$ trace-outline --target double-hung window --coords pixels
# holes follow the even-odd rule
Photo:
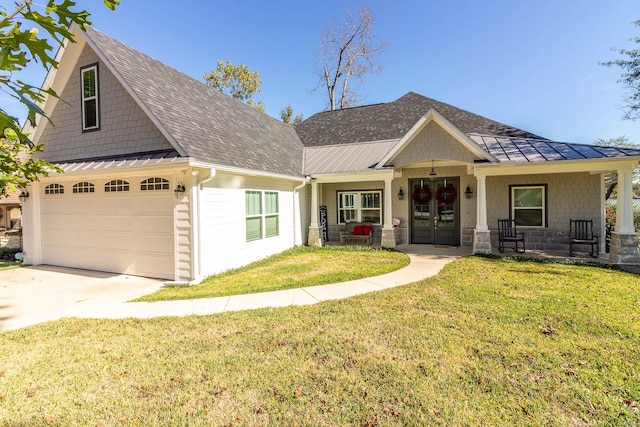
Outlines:
[[[546,185],[529,185],[527,186],[510,186],[511,215],[518,226],[546,227]]]
[[[94,64],[81,69],[82,97],[82,127],[83,131],[98,130],[100,127],[98,94],[99,96],[98,79],[98,65]]]
[[[249,190],[245,192],[246,220],[246,241],[253,241],[275,236],[279,236],[279,201],[277,192]]]
[[[381,224],[382,218],[382,191],[357,191],[353,192],[338,192],[338,223],[342,224],[353,221],[362,222],[370,222],[376,224]]]

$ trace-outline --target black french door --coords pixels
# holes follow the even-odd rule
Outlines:
[[[420,244],[450,245],[459,246],[459,180],[455,178],[438,178],[433,181],[426,179],[410,180],[411,193],[410,208],[411,222],[411,243]]]

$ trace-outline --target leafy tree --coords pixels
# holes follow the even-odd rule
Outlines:
[[[599,64],[609,67],[613,66],[620,67],[623,71],[618,82],[623,84],[629,91],[626,98],[626,110],[623,117],[626,119],[633,120],[640,118],[640,49],[622,49],[614,48],[613,51],[621,55],[623,58],[611,61],[602,62]],[[640,44],[640,37],[636,37],[630,40],[637,44]],[[636,20],[633,25],[640,26],[640,20]]]
[[[283,122],[288,124],[295,125],[300,124],[303,120],[303,114],[298,114],[293,117],[293,109],[290,104],[285,107],[281,108],[280,112],[280,116]]]
[[[318,72],[320,82],[315,90],[326,89],[329,109],[344,108],[359,105],[361,98],[357,89],[349,85],[353,76],[359,83],[364,83],[364,76],[370,72],[377,73],[381,71],[382,67],[376,63],[376,58],[386,46],[384,43],[376,43],[376,38],[373,32],[374,22],[371,10],[365,6],[360,6],[357,16],[350,10],[346,20],[342,25],[338,25],[334,22],[324,29],[318,59]]]
[[[245,102],[260,111],[264,112],[264,103],[261,101],[257,102],[252,99],[253,95],[260,92],[261,79],[258,71],[251,72],[247,66],[241,64],[235,65],[228,60],[227,62],[219,61],[215,70],[211,69],[209,74],[203,76],[205,81],[208,85],[217,89],[238,100]]]
[[[44,6],[34,4],[32,0],[22,0],[15,3],[10,11],[4,6],[0,6],[0,90],[15,98],[25,105],[28,111],[27,120],[35,127],[37,115],[45,116],[38,104],[44,101],[47,96],[59,96],[50,88],[41,88],[13,78],[14,73],[21,71],[31,62],[38,62],[47,70],[58,65],[54,58],[54,48],[49,42],[59,45],[66,39],[73,42],[73,36],[68,28],[74,23],[82,30],[89,24],[89,12],[75,9],[76,4],[70,0],[51,0]],[[23,131],[18,119],[12,116],[0,106],[0,197],[37,179],[39,175],[47,175],[49,170],[61,170],[41,159],[31,158],[32,154],[42,150],[42,145],[33,143]],[[104,0],[104,5],[113,11],[119,3],[119,0]],[[32,28],[22,29],[30,23]],[[39,29],[44,32],[44,36],[40,35]]]

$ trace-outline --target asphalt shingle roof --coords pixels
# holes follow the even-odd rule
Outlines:
[[[316,114],[296,126],[296,131],[305,147],[320,146],[398,139],[406,135],[417,122],[423,116],[432,108],[436,110],[465,134],[476,133],[490,135],[498,135],[511,137],[545,139],[532,133],[506,125],[459,108],[413,92],[410,92],[393,102],[324,112]]]
[[[283,123],[219,91],[92,28],[88,26],[86,34],[139,99],[170,135],[175,142],[188,156],[200,161],[231,167],[295,176],[302,174],[303,147],[293,127]]]

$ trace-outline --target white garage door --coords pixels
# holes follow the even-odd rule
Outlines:
[[[101,181],[63,182],[41,187],[41,212],[43,264],[47,264],[168,279],[174,279],[174,269],[173,200],[171,191],[159,185],[156,191],[141,191],[140,180],[128,180],[124,186],[123,181]],[[73,192],[75,184],[77,193]]]

